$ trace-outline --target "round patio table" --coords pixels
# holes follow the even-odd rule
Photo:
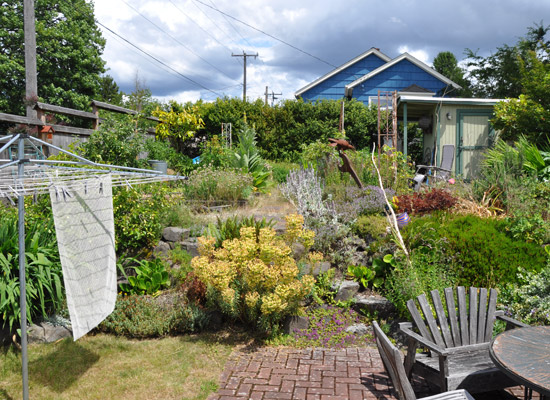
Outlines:
[[[537,392],[546,397],[550,396],[550,326],[536,326],[532,327],[518,328],[506,331],[496,336],[492,342],[490,348],[490,356],[496,366],[513,379],[524,386]]]

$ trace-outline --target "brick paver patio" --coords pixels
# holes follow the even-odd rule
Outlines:
[[[305,349],[264,347],[253,351],[238,351],[231,356],[220,379],[220,389],[207,400],[266,399],[329,400],[341,400],[378,399],[395,400],[393,390],[376,348],[319,349],[321,348]],[[433,394],[422,380],[414,380],[413,385],[419,398]],[[502,394],[495,393],[476,397],[485,400],[496,400],[502,398]],[[522,399],[522,389],[518,387],[511,392]]]

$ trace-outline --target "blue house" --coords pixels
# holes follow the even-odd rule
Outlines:
[[[414,93],[442,97],[455,88],[461,87],[435,70],[406,52],[395,58],[391,59],[375,47],[330,72],[302,88],[295,93],[296,97],[311,101],[326,99],[354,98],[366,104],[377,103],[378,93],[396,91],[402,94],[406,93],[410,94]]]

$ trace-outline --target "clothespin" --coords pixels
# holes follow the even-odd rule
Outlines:
[[[66,189],[68,188],[63,187],[62,190],[65,202],[67,199],[67,197],[71,198],[73,197],[71,193]]]

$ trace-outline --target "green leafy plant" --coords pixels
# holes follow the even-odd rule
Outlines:
[[[144,167],[145,165],[138,160],[138,155],[144,150],[145,136],[143,132],[136,132],[136,122],[131,116],[116,119],[108,118],[100,125],[99,129],[92,134],[87,141],[81,144],[77,150],[81,156],[95,162],[133,167]]]
[[[337,292],[332,286],[333,281],[336,273],[336,269],[330,268],[325,272],[318,275],[315,281],[313,293],[313,297],[315,301],[319,304],[327,303],[328,304],[334,304],[335,302],[334,298]]]
[[[233,152],[230,160],[233,167],[241,170],[245,173],[250,173],[253,178],[253,185],[256,190],[265,191],[270,173],[268,166],[262,158],[256,145],[256,131],[246,125],[239,133],[239,142]]]
[[[61,267],[53,225],[53,221],[48,218],[41,221],[33,222],[26,227],[26,235],[25,239],[27,320],[31,321],[37,317],[45,317],[49,314],[61,308],[64,298]],[[19,265],[18,231],[17,226],[18,219],[16,213],[7,213],[0,216],[1,221],[0,226],[0,321],[11,330],[20,325]]]
[[[132,255],[149,252],[156,244],[160,238],[162,225],[162,213],[169,201],[166,195],[167,188],[159,184],[152,184],[148,185],[141,185],[133,189],[123,187],[117,188],[113,188],[113,207],[115,226],[116,251],[119,256]]]
[[[374,270],[366,266],[362,265],[350,265],[347,270],[347,274],[357,281],[361,283],[364,288],[368,288],[370,282],[375,278],[376,274]]]
[[[255,216],[245,217],[233,216],[226,219],[217,218],[216,224],[210,224],[206,227],[205,234],[216,239],[216,248],[221,247],[224,241],[230,239],[240,238],[240,231],[242,227],[255,227],[257,234],[259,234],[260,229],[268,227],[270,228],[275,225],[275,220],[266,220],[265,217],[260,220],[256,220]]]
[[[153,112],[153,116],[157,117],[160,121],[156,128],[156,136],[164,139],[168,138],[178,149],[187,140],[195,136],[198,130],[204,128],[204,122],[201,117],[197,108],[193,106],[187,107],[183,107],[175,102],[170,102],[170,111],[165,111],[158,108]]]
[[[138,264],[131,267],[136,275],[126,276],[128,283],[120,284],[120,288],[124,293],[131,294],[145,294],[154,296],[158,295],[161,289],[169,286],[170,281],[169,274],[164,263],[161,259],[156,258],[150,261],[148,260],[144,260],[128,259],[133,263]]]
[[[209,324],[209,316],[202,308],[186,303],[182,299],[178,298],[174,301],[159,302],[149,296],[136,295],[124,296],[118,296],[114,311],[98,327],[99,331],[132,338],[152,338],[184,333],[202,331]]]
[[[168,141],[160,139],[148,139],[145,141],[144,150],[148,153],[147,157],[151,160],[159,160],[166,161],[170,169],[172,169],[180,174],[185,175],[189,174],[195,168],[190,158],[180,153],[173,147],[172,147]]]
[[[234,205],[249,198],[252,192],[253,179],[251,175],[242,172],[229,169],[216,169],[211,166],[204,166],[190,173],[189,180],[185,183],[184,192],[187,200],[192,202],[192,205],[198,208],[204,206],[230,204]]]
[[[506,314],[529,324],[542,325],[550,325],[550,245],[546,245],[545,249],[547,253],[548,261],[546,266],[540,273],[521,270],[519,277],[520,282],[506,287],[499,296],[499,300],[503,303]]]

